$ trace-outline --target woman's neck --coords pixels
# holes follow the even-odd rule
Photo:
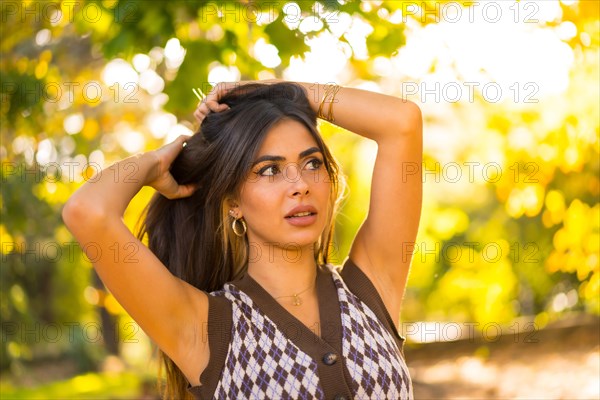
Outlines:
[[[248,264],[248,274],[270,294],[275,298],[282,296],[290,296],[303,292],[301,296],[308,297],[315,293],[316,279],[318,271],[314,257],[313,247],[311,246],[293,253],[287,250],[274,246],[267,249],[262,249],[262,256],[258,257],[252,257]]]

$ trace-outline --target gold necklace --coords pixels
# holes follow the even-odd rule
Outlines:
[[[287,297],[293,297],[294,299],[292,304],[295,306],[300,306],[302,303],[302,299],[298,296],[301,294],[305,292],[310,289],[313,285],[311,284],[308,288],[298,293],[296,293],[290,296],[283,296],[275,297],[275,299],[277,299]]]

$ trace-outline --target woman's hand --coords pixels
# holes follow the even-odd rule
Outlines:
[[[233,88],[239,86],[240,82],[222,82],[213,87],[211,91],[198,105],[194,113],[194,116],[200,124],[210,112],[220,112],[228,109],[230,107],[226,104],[219,104],[219,101],[223,95]]]
[[[271,79],[269,80],[249,81],[227,82],[222,82],[215,85],[211,91],[198,105],[194,113],[194,116],[200,124],[210,112],[220,112],[229,109],[228,104],[220,104],[219,102],[223,95],[232,89],[247,84],[254,83],[272,84],[283,81],[278,79]]]
[[[181,135],[174,141],[156,150],[150,151],[145,154],[155,158],[155,167],[149,177],[146,185],[150,186],[169,199],[183,198],[192,195],[198,186],[192,184],[184,185],[179,185],[170,172],[170,166],[183,148],[185,143],[189,136]]]

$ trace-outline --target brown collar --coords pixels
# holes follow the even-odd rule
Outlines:
[[[331,271],[326,266],[320,266],[317,271],[317,280],[316,284],[319,310],[321,337],[317,335],[282,306],[256,281],[246,272],[242,277],[230,283],[248,295],[257,307],[270,319],[285,336],[291,340],[301,349],[313,357],[321,357],[324,350],[335,351],[342,355],[342,331],[340,305]]]

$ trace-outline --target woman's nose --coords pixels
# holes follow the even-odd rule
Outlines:
[[[287,182],[290,183],[291,190],[294,195],[297,193],[305,194],[308,193],[309,185],[306,177],[304,177],[300,168],[295,164],[288,164],[285,169],[284,177]]]

